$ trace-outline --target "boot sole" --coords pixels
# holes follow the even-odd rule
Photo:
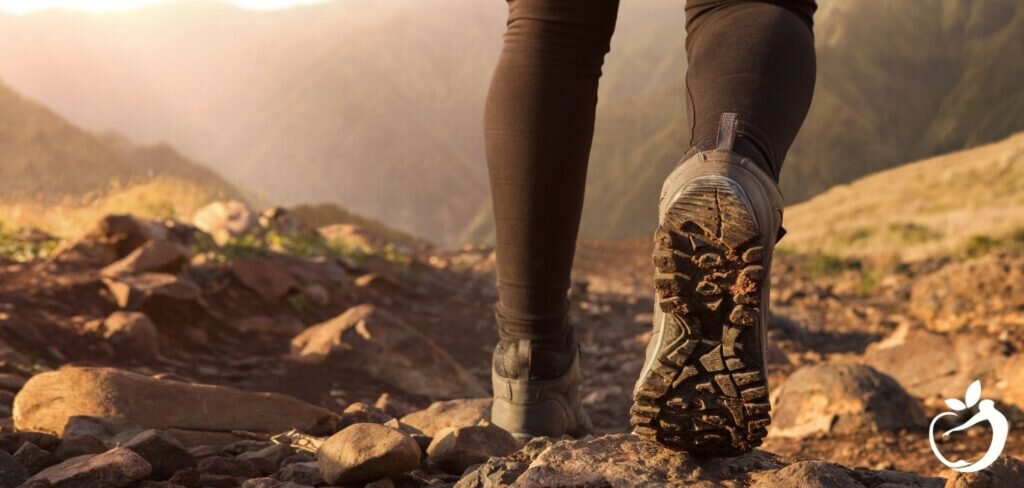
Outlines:
[[[651,339],[663,342],[638,383],[630,413],[635,434],[674,449],[703,455],[728,456],[743,454],[760,445],[770,421],[767,381],[765,376],[761,314],[761,287],[766,275],[762,236],[744,193],[736,183],[724,177],[706,177],[693,181],[668,209],[655,236],[654,263],[657,271],[655,281],[657,306],[665,314],[661,334]]]

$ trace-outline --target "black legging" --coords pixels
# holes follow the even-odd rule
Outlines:
[[[582,206],[601,68],[614,28],[619,0],[509,0],[509,14],[503,48],[492,79],[485,110],[485,137],[495,216],[499,302],[495,310],[503,340],[561,341],[566,331],[567,295]],[[721,112],[738,112],[740,121],[737,150],[754,159],[775,177],[809,107],[815,76],[812,17],[816,7],[814,0],[745,1],[739,0],[688,0],[685,7],[688,57],[687,92],[691,147],[710,148],[715,139]]]

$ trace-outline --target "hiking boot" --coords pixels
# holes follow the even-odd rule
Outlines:
[[[656,441],[669,448],[705,455],[725,456],[738,455],[759,446],[770,422],[766,364],[766,325],[769,318],[769,274],[776,237],[781,237],[783,199],[775,181],[749,158],[733,152],[736,127],[736,114],[723,114],[716,150],[700,151],[685,159],[666,179],[661,197],[654,253],[656,301],[653,332],[644,365],[634,391],[634,403],[630,412],[635,434]]]
[[[583,409],[579,393],[581,379],[579,365],[580,349],[570,330],[563,345],[549,347],[526,340],[512,342],[500,341],[495,351],[492,373],[492,381],[494,396],[491,415],[491,422],[509,432],[519,440],[526,441],[534,437],[560,437],[564,435],[579,437],[588,434],[593,426]]]

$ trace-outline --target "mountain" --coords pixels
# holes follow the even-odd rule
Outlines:
[[[136,145],[117,133],[95,134],[79,128],[40,104],[25,98],[0,82],[0,200],[0,217],[20,223],[42,227],[65,219],[61,212],[89,206],[102,207],[100,203],[117,205],[130,195],[133,200],[151,205],[156,214],[161,206],[168,211],[179,208],[174,198],[192,200],[194,205],[219,197],[242,197],[241,192],[213,171],[184,157],[166,144]],[[153,195],[151,190],[166,191],[167,195]]]
[[[213,2],[187,1],[119,14],[96,15],[51,11],[20,17],[0,16],[0,74],[19,90],[50,105],[76,123],[94,130],[114,129],[137,141],[165,140],[191,158],[212,162],[219,173],[279,204],[333,203],[423,237],[448,244],[491,238],[481,124],[483,101],[504,25],[503,3],[449,0],[440,9],[432,2],[344,0],[274,13],[245,11]],[[787,160],[782,185],[790,203],[800,202],[834,185],[909,161],[994,141],[1024,128],[1024,5],[1008,0],[973,2],[969,0],[876,1],[868,9],[851,0],[824,2],[816,20],[819,78],[811,113]],[[602,84],[582,235],[591,239],[643,235],[652,231],[659,183],[684,151],[687,124],[683,96],[685,64],[682,1],[624,1]]]

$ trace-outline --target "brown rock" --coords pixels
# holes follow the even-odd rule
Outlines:
[[[131,450],[119,447],[101,454],[75,457],[57,465],[47,468],[30,478],[29,481],[47,481],[55,488],[117,487],[128,486],[149,476],[151,469],[150,465],[140,456]]]
[[[446,429],[437,433],[426,451],[431,465],[451,474],[462,474],[470,466],[482,463],[492,456],[507,456],[519,449],[517,441],[506,431],[496,426],[489,424],[484,425]]]
[[[194,302],[198,300],[200,295],[200,290],[196,284],[190,281],[171,274],[159,273],[145,273],[140,275],[130,276],[108,277],[103,280],[114,297],[118,306],[123,309],[138,309],[146,302],[155,298],[163,301],[174,302]]]
[[[139,357],[150,357],[159,353],[159,336],[156,326],[145,314],[140,312],[116,311],[102,321],[93,321],[86,324],[85,331],[98,335],[109,342],[118,354]]]
[[[339,368],[359,371],[411,393],[434,397],[459,397],[483,395],[484,391],[478,381],[446,352],[418,331],[384,310],[368,305],[360,305],[351,308],[338,317],[307,329],[292,340],[291,355],[295,360],[315,364],[328,364]]]
[[[926,398],[959,396],[974,379],[990,379],[1005,361],[1004,348],[995,338],[975,333],[948,335],[922,329],[905,322],[882,341],[871,344],[865,352],[863,359],[865,363],[897,380],[909,393],[921,398]]]
[[[16,392],[22,388],[27,380],[23,377],[18,375],[7,373],[0,373],[0,390]]]
[[[60,435],[69,418],[76,415],[104,417],[122,417],[144,428],[198,430],[228,432],[236,430],[277,433],[294,428],[315,434],[333,431],[339,419],[334,413],[283,394],[247,392],[224,386],[192,384],[156,379],[111,368],[65,367],[59,370],[35,375],[17,395],[14,408],[14,422],[17,429],[50,432]]]
[[[103,268],[101,275],[109,276],[131,275],[150,272],[174,274],[180,273],[189,262],[191,258],[191,253],[188,248],[178,243],[162,240],[150,240],[123,258]]]
[[[357,402],[347,406],[342,413],[342,425],[346,426],[359,423],[370,423],[383,424],[393,419],[393,417],[376,407],[361,402]]]
[[[773,394],[773,428],[768,431],[771,436],[800,437],[817,433],[846,433],[887,431],[921,426],[927,423],[919,401],[909,396],[896,381],[866,365],[854,364],[831,364],[826,363],[801,368],[794,372]]]
[[[177,439],[165,432],[153,429],[148,429],[136,435],[126,442],[122,446],[135,452],[144,458],[152,467],[152,477],[159,479],[167,479],[180,470],[196,466],[196,460]]]
[[[483,420],[490,420],[491,398],[473,398],[471,399],[460,399],[434,402],[428,408],[411,413],[402,417],[401,422],[420,430],[425,436],[434,437],[436,433],[444,429],[474,426],[479,424]]]
[[[1024,353],[1017,353],[1006,361],[1001,369],[1000,376],[1000,384],[1003,388],[1001,394],[1001,398],[1003,402],[1014,405],[1024,410]]]
[[[964,262],[952,263],[929,275],[916,279],[911,289],[909,309],[932,330],[947,331],[966,328],[979,328],[995,334],[1012,326],[1024,325],[1024,318],[1019,311],[1024,308],[1024,258],[997,254],[992,254]]]
[[[993,464],[982,471],[970,473],[961,473],[948,470],[947,475],[947,480],[945,488],[1019,488],[1024,486],[1024,461],[1013,457],[1004,455]]]
[[[822,461],[805,461],[795,463],[762,477],[753,484],[753,488],[865,488],[852,477],[851,477],[845,469],[835,464]]]
[[[242,333],[271,334],[279,334],[292,336],[301,332],[305,329],[305,324],[296,317],[288,315],[280,315],[272,317],[262,316],[256,316],[248,317],[236,320],[230,323],[231,327]]]
[[[382,478],[398,476],[419,466],[421,452],[419,447],[413,439],[401,431],[377,424],[365,423],[350,426],[327,439],[317,453],[318,465],[324,480],[333,485],[344,484],[365,484]]]
[[[159,223],[136,218],[129,215],[108,215],[99,221],[82,236],[63,245],[55,251],[53,259],[59,262],[74,262],[96,267],[105,266],[124,257],[151,239],[163,239],[168,237],[167,228]]]
[[[301,289],[300,283],[291,275],[286,267],[274,260],[261,258],[247,258],[235,260],[231,266],[231,270],[235,277],[245,286],[254,291],[265,300],[272,303],[276,303],[289,294]]]

